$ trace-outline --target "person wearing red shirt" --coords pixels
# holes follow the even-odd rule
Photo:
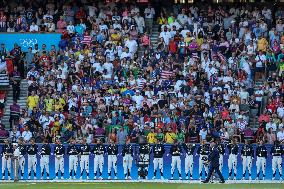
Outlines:
[[[177,43],[172,39],[174,38],[171,38],[169,44],[169,53],[174,54],[178,53],[177,52]]]
[[[86,18],[86,14],[83,8],[84,7],[80,7],[79,11],[76,13],[76,19],[80,20],[81,19],[85,19]]]

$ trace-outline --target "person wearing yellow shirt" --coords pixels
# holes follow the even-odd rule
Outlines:
[[[47,112],[49,112],[53,111],[54,107],[54,99],[50,98],[50,96],[48,93],[44,101],[45,103],[45,107]]]
[[[156,133],[154,132],[154,128],[153,130],[152,128],[150,133],[148,133],[147,138],[149,144],[153,144],[157,143]]]
[[[59,116],[58,116],[54,118],[56,119],[55,120],[53,124],[52,132],[55,133],[57,132],[55,131],[60,131],[60,126],[61,126],[59,118]]]
[[[258,51],[261,51],[266,52],[268,44],[268,43],[265,37],[261,37],[258,41],[257,45],[258,49]]]
[[[38,106],[39,99],[38,95],[35,94],[35,91],[32,91],[30,97],[29,95],[27,99],[27,103],[29,114],[29,116],[32,111],[33,109],[34,108]]]
[[[177,137],[175,133],[171,131],[173,130],[170,128],[169,127],[168,131],[165,136],[165,143],[169,144],[173,144]]]
[[[168,17],[168,23],[169,25],[173,23],[175,20],[175,18],[172,12],[171,16]]]

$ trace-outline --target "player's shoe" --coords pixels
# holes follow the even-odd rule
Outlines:
[[[164,180],[164,178],[165,177],[161,176],[161,180]]]
[[[128,179],[131,180],[132,180],[131,176],[128,176]]]
[[[103,180],[102,175],[101,177],[100,175],[99,180]]]
[[[108,179],[109,181],[111,178],[111,176],[109,176]]]
[[[169,178],[172,180],[173,180],[173,177]]]
[[[153,176],[152,180],[155,180],[156,178],[157,177]]]
[[[188,178],[190,177],[186,176],[186,180],[190,179]]]
[[[182,180],[182,177],[179,177],[179,180]]]
[[[236,180],[236,177],[234,176],[233,180]]]
[[[117,180],[117,176],[115,176],[114,179]]]

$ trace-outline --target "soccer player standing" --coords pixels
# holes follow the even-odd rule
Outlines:
[[[260,139],[259,144],[256,150],[256,154],[257,158],[256,162],[257,172],[257,176],[259,180],[260,178],[260,168],[261,168],[263,175],[263,179],[265,179],[265,172],[266,174],[265,170],[266,164],[267,153],[267,149],[264,145],[262,139],[261,141]]]
[[[234,178],[232,179],[236,180],[237,170],[237,160],[238,150],[238,146],[236,140],[232,139],[231,143],[227,145],[227,147],[229,151],[228,167],[229,171],[229,180],[232,176],[233,170],[234,172]]]
[[[272,168],[273,174],[273,178],[274,180],[276,176],[276,172],[277,166],[279,171],[280,176],[280,180],[282,176],[282,156],[284,152],[283,153],[283,148],[280,144],[278,140],[277,139],[274,143],[274,145],[271,150],[271,155],[273,156],[272,159]]]
[[[64,157],[63,157],[65,154],[65,147],[62,145],[60,140],[58,139],[56,139],[56,145],[54,150],[55,160],[55,172],[57,177],[60,178],[59,173],[59,169],[61,173],[62,178],[63,176],[64,178]]]
[[[96,144],[93,149],[93,154],[95,155],[94,160],[94,171],[95,175],[94,178],[96,178],[98,169],[99,169],[99,179],[102,179],[102,174],[104,162],[104,157],[105,149],[103,145],[99,139],[98,139]]]
[[[74,170],[74,176],[76,179],[76,172],[78,165],[78,160],[79,150],[77,146],[75,144],[76,142],[73,138],[72,140],[71,138],[70,143],[67,149],[67,153],[69,156],[69,168],[70,178],[73,178],[72,173]]]
[[[204,164],[204,161],[205,163],[208,159],[208,156],[210,152],[210,145],[205,142],[207,141],[203,140],[200,146],[197,151],[197,155],[198,154],[200,155],[199,160],[199,170],[200,180],[202,176],[202,169],[204,165],[205,172],[205,176],[207,176],[208,170],[208,165]]]
[[[26,148],[23,143],[23,138],[19,138],[18,143],[18,148],[20,152],[19,159],[19,166],[21,174],[20,177],[23,178],[24,176],[25,161],[25,157],[26,153],[27,153]]]
[[[13,147],[11,143],[10,143],[8,139],[5,139],[4,142],[4,144],[2,148],[2,176],[4,180],[5,176],[5,171],[7,167],[8,173],[8,177],[12,176],[11,175],[11,157],[13,154]]]
[[[177,167],[180,181],[182,179],[181,176],[181,161],[180,157],[182,152],[180,147],[178,143],[177,144],[177,140],[176,139],[170,150],[171,155],[172,155],[171,172],[171,179],[173,179],[173,176],[176,165]]]

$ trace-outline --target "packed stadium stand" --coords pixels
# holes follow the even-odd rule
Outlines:
[[[268,144],[273,144],[276,140],[283,144],[284,140],[283,72],[284,68],[284,13],[283,6],[278,6],[280,2],[245,3],[241,1],[234,3],[227,1],[166,1],[159,0],[153,1],[142,0],[132,1],[47,0],[22,1],[12,0],[0,0],[0,117],[1,121],[0,132],[0,140],[7,138],[14,143],[23,138],[24,143],[29,144],[30,138],[35,138],[35,143],[54,143],[58,138],[63,143],[69,143],[73,139],[80,144],[84,138],[90,145],[99,139],[105,143],[112,141],[117,144],[124,144],[128,139],[132,143],[145,143],[154,144],[160,141],[166,144],[181,143],[199,143],[218,138],[221,143],[228,144],[233,138],[238,144],[247,140],[254,144],[263,141]]]

